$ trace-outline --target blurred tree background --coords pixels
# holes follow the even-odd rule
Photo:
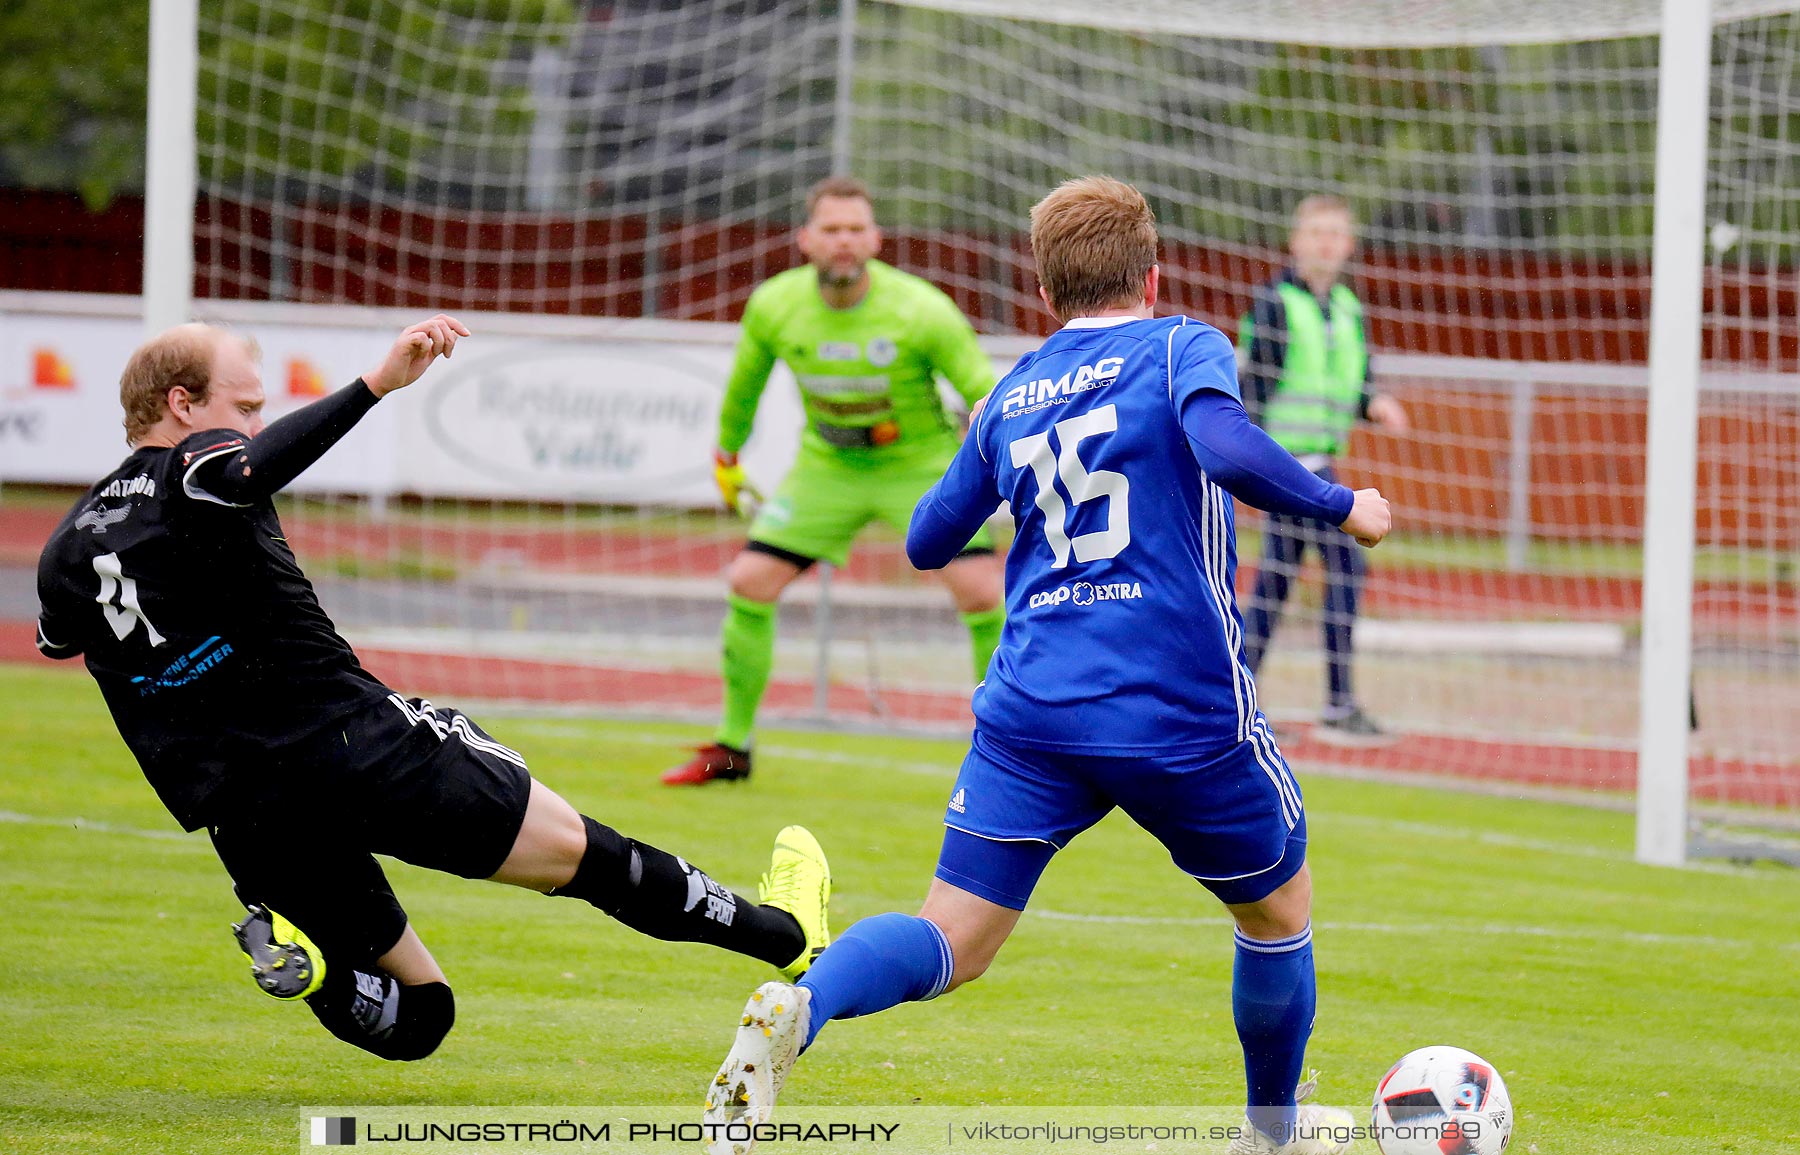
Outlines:
[[[1353,200],[1373,242],[1396,248],[1453,246],[1648,253],[1655,125],[1655,37],[1573,43],[1400,49],[1345,49],[1150,35],[968,15],[868,0],[858,5],[852,136],[854,168],[882,193],[884,217],[899,228],[1011,235],[1041,190],[1070,173],[1105,170],[1143,185],[1172,234],[1218,244],[1279,245],[1292,204],[1310,190],[1337,189]],[[199,123],[203,182],[247,199],[341,198],[400,192],[410,200],[490,208],[787,219],[805,185],[828,169],[839,6],[832,0],[202,0]],[[0,0],[0,185],[76,191],[92,209],[142,187],[148,0]],[[1800,230],[1800,112],[1793,15],[1739,21],[1716,35],[1712,204],[1742,234],[1781,240]]]
[[[148,0],[115,4],[106,0],[0,0],[0,145],[0,185],[78,191],[91,209],[103,209],[117,192],[141,189],[144,168],[146,55],[149,25]]]

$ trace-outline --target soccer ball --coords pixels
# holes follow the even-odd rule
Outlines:
[[[1471,1052],[1450,1046],[1430,1046],[1408,1053],[1390,1069],[1377,1086],[1373,1103],[1372,1127],[1381,1155],[1498,1155],[1506,1149],[1511,1137],[1513,1117],[1509,1094],[1496,1068]]]

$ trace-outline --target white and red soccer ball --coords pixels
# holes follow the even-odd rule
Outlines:
[[[1512,1134],[1513,1111],[1503,1079],[1493,1065],[1467,1050],[1449,1046],[1430,1046],[1413,1051],[1399,1060],[1379,1083],[1374,1096],[1372,1125],[1381,1155],[1499,1155],[1506,1150]]]

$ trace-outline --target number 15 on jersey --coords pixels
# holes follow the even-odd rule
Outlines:
[[[1020,438],[1009,443],[1011,463],[1016,468],[1030,468],[1037,486],[1035,504],[1044,516],[1044,531],[1053,556],[1052,569],[1067,568],[1071,552],[1082,563],[1115,557],[1130,544],[1129,505],[1129,483],[1124,474],[1109,470],[1088,470],[1079,457],[1079,446],[1083,440],[1117,432],[1117,406],[1109,404],[1056,423],[1052,430]],[[1071,538],[1067,534],[1068,507],[1054,484],[1059,476],[1073,505],[1103,497],[1109,499],[1106,528]],[[1059,447],[1052,448],[1052,432]]]

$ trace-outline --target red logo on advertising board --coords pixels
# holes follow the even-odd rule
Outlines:
[[[33,350],[33,383],[36,388],[74,389],[76,384],[71,367],[54,348],[38,347]]]
[[[289,358],[287,365],[287,392],[290,397],[315,398],[324,396],[327,391],[323,377],[312,363],[303,358]]]

